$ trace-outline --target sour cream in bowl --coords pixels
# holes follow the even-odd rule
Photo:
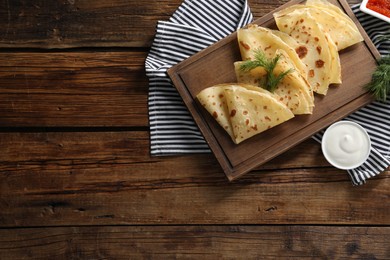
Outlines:
[[[365,129],[357,123],[349,121],[340,121],[328,127],[323,136],[322,141],[322,151],[327,161],[335,167],[345,170],[356,168],[365,162],[370,154],[371,146],[370,137]]]

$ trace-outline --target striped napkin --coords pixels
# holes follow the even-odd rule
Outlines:
[[[354,121],[364,127],[370,136],[372,144],[372,149],[368,159],[364,164],[354,169],[347,171],[354,185],[360,185],[365,184],[366,180],[379,174],[390,166],[390,98],[389,96],[385,102],[374,102],[346,117],[344,120]],[[352,9],[361,24],[379,51],[382,56],[390,54],[390,40],[383,38],[384,33],[390,34],[390,25],[387,23],[364,13],[359,10],[359,5],[353,5]],[[323,130],[312,137],[320,143],[325,130]]]
[[[207,153],[211,151],[167,74],[167,69],[221,39],[252,21],[253,17],[246,0],[217,0],[213,1],[201,0],[184,0],[168,21],[159,21],[157,25],[157,32],[149,54],[145,62],[146,73],[149,79],[149,96],[148,100],[149,112],[151,155],[155,156],[200,153]],[[385,102],[374,102],[344,119],[354,121],[364,126],[370,135],[373,149],[367,161],[361,166],[348,172],[354,185],[361,185],[368,179],[380,173],[390,165],[390,98]],[[359,5],[354,5],[352,9],[382,55],[390,54],[390,40],[381,38],[385,32],[389,33],[390,27],[387,23],[360,12]],[[312,138],[320,142],[324,131],[317,134]]]
[[[146,72],[149,79],[149,99],[148,97],[151,148],[151,155],[163,155],[211,152],[203,137],[188,111],[166,72],[168,68],[207,47],[213,43],[223,38],[252,21],[253,17],[246,0],[235,0],[231,1],[221,0],[214,1],[202,0],[184,0],[168,21],[159,21],[157,25],[157,32],[149,54],[145,62]]]

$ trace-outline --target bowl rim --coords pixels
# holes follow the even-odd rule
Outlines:
[[[326,160],[333,166],[339,169],[346,170],[350,170],[356,168],[360,166],[366,162],[371,152],[372,146],[371,139],[366,129],[358,123],[353,121],[345,120],[341,120],[330,125],[325,131],[322,138],[321,146],[322,152]],[[327,153],[325,148],[326,140],[329,130],[341,124],[349,124],[355,126],[361,130],[366,137],[368,141],[368,148],[366,154],[362,160],[355,164],[350,166],[343,166],[339,165],[330,158]]]
[[[380,19],[385,21],[389,23],[390,23],[390,17],[388,17],[375,11],[368,8],[367,9],[367,4],[369,0],[363,0],[361,4],[360,5],[360,10],[365,13],[373,16]]]

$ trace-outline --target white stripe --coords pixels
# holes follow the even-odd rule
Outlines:
[[[182,114],[184,115],[170,115],[164,112],[160,115],[150,115],[149,119],[152,121],[157,120],[161,120],[161,122],[165,122],[166,120],[179,119],[187,120],[191,121],[192,119],[191,115],[187,114],[188,115]]]
[[[369,158],[375,162],[375,163],[379,165],[378,168],[385,169],[386,169],[389,163],[390,163],[388,159],[387,158],[383,156],[382,160],[379,160],[379,159],[381,155],[382,154],[378,154],[378,156],[373,156]],[[373,151],[376,152],[376,150]]]
[[[173,134],[178,133],[183,134],[185,133],[190,134],[194,134],[200,136],[201,136],[200,132],[196,130],[184,129],[182,129],[178,131],[173,130],[169,130],[161,129],[157,130],[151,129],[154,130],[150,132],[155,132],[155,131],[160,133],[163,134]]]
[[[159,147],[161,149],[174,148],[195,148],[193,149],[200,148],[207,148],[209,147],[205,144],[193,143],[192,142],[190,147],[187,145],[189,144],[176,144],[172,145],[168,144],[160,144]]]
[[[182,107],[183,103],[184,102],[180,99],[181,100],[175,100],[171,98],[165,98],[165,100],[154,100],[149,103],[152,105],[154,105],[158,107],[167,108],[174,106],[172,105],[177,105],[178,107]],[[169,105],[167,106],[159,106],[161,105]]]
[[[175,93],[173,91],[170,95],[164,92],[154,92],[152,93],[157,95],[154,98],[153,96],[153,100],[159,100],[164,101],[168,100],[181,101],[182,104],[182,98]]]
[[[348,173],[352,181],[353,185],[359,185],[359,183],[357,179],[356,174],[354,170],[350,171],[348,171]]]
[[[205,22],[209,24],[213,24],[214,28],[215,27],[219,29],[214,31],[220,31],[220,33],[218,36],[219,39],[224,37],[234,30],[235,28],[234,26],[230,26],[228,22],[225,22],[223,17],[220,17],[221,13],[213,6],[208,4],[207,0],[202,3],[203,4],[207,6],[202,6],[201,4],[197,4],[199,10],[203,12],[204,16],[202,17],[206,17],[210,16],[210,19],[205,19]]]
[[[209,6],[210,5],[214,8],[217,13],[219,13],[227,18],[227,19],[224,20],[227,25],[228,23],[229,29],[230,27],[232,31],[236,27],[237,21],[240,19],[239,14],[236,14],[230,11],[230,10],[228,11],[224,8],[220,8],[219,3],[204,1],[205,5]],[[221,22],[223,22],[222,20]]]
[[[171,135],[168,134],[159,136],[154,135],[150,137],[151,141],[153,141],[157,143],[161,142],[165,142],[170,141],[168,142],[173,142],[173,140],[177,140],[182,141],[180,140],[192,141],[196,141],[201,140],[199,141],[205,142],[205,141],[202,136],[193,136],[189,137],[188,135],[177,134]]]
[[[170,106],[165,106],[163,107],[159,106],[155,106],[150,112],[151,115],[166,114],[177,114],[182,115],[189,114],[189,112],[184,108],[186,107]],[[182,110],[175,110],[179,108]],[[167,110],[170,109],[172,110]],[[166,111],[163,111],[164,110]]]
[[[220,38],[221,32],[211,24],[210,24],[207,26],[206,27],[203,23],[202,25],[202,16],[199,14],[195,12],[193,12],[190,8],[186,14],[189,19],[189,24],[195,27],[198,27],[203,29],[209,34],[218,39]]]
[[[174,125],[151,125],[150,129],[153,130],[158,130],[158,131],[162,130],[166,131],[170,130],[174,132],[181,131],[182,129],[198,131],[199,128],[196,126],[186,125],[182,125],[179,127],[178,127]]]
[[[182,49],[186,49],[190,52],[195,53],[203,49],[209,45],[212,43],[206,44],[191,40],[189,39],[181,38],[179,39],[166,39],[164,40],[164,44],[166,44],[177,47]]]
[[[375,175],[374,173],[375,169],[379,169],[383,168],[382,166],[378,165],[372,157],[370,157],[367,159],[367,163],[371,165],[373,167],[370,167],[374,170],[367,171],[367,173],[370,177],[374,177]]]
[[[197,140],[191,140],[190,143],[195,144],[202,144],[202,147],[206,147],[205,141],[203,139],[199,139]],[[171,144],[173,143],[171,139],[167,139],[169,140],[160,140],[159,139],[158,144],[163,144],[161,145],[167,144]],[[173,136],[171,137],[175,137],[177,136]]]
[[[195,154],[202,153],[200,154],[206,153],[210,153],[210,150],[208,149],[204,149],[200,150],[190,149],[184,150],[186,149],[173,149],[173,148],[166,150],[168,151],[161,150],[157,148],[153,147],[153,148],[151,151],[151,155],[158,156],[156,155],[162,156],[166,155],[185,154]]]
[[[197,125],[192,121],[188,121],[188,117],[187,120],[180,120],[175,118],[171,120],[164,120],[164,123],[160,122],[160,124],[171,125],[181,124],[188,125]],[[151,120],[151,125],[154,124],[152,125],[156,125],[159,123],[156,121]]]
[[[364,164],[359,167],[359,168],[363,169],[361,170],[362,174],[362,180],[365,180],[370,178],[371,177],[369,173],[369,172],[373,170],[369,162],[370,161],[366,161]]]
[[[149,80],[150,84],[150,88],[151,87],[154,89],[175,89],[175,88],[172,83],[167,81],[163,78],[153,78],[153,80]]]

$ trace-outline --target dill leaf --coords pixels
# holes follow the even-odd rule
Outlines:
[[[274,92],[276,89],[278,84],[285,76],[293,71],[293,69],[290,69],[281,73],[276,76],[275,75],[271,73],[270,77],[267,79],[269,80],[268,83],[269,91]]]
[[[378,62],[378,66],[374,72],[373,71],[371,82],[366,85],[366,89],[373,93],[373,94],[376,99],[377,100],[381,101],[385,101],[390,93],[390,56],[383,56]]]
[[[245,61],[240,65],[240,70],[247,72],[258,67],[263,67],[267,74],[265,80],[260,80],[259,82],[263,83],[265,89],[271,92],[274,92],[278,85],[283,79],[285,76],[293,71],[293,69],[290,69],[281,73],[275,76],[273,72],[280,58],[280,55],[276,55],[273,59],[268,59],[265,54],[261,49],[256,49],[254,52],[254,59]]]

